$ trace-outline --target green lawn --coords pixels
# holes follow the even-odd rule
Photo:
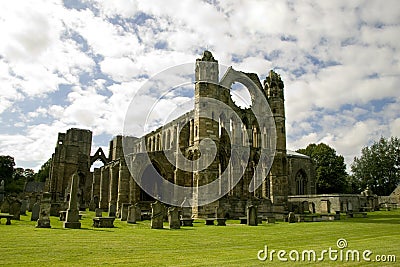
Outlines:
[[[376,255],[395,255],[400,263],[400,210],[386,212],[382,211],[368,213],[368,218],[357,218],[347,219],[343,217],[341,221],[288,224],[283,222],[268,225],[264,223],[255,227],[240,225],[238,221],[227,221],[228,226],[205,226],[203,221],[195,221],[194,227],[185,227],[178,230],[165,229],[161,230],[150,229],[150,222],[146,221],[133,225],[116,220],[112,229],[101,229],[91,228],[93,212],[87,212],[82,221],[82,229],[63,229],[60,221],[56,217],[51,218],[52,229],[37,229],[34,222],[30,222],[30,214],[21,217],[21,221],[12,221],[12,225],[5,225],[5,218],[0,226],[0,266],[97,266],[101,265],[136,266],[271,266],[278,265],[291,266],[296,265],[294,261],[280,262],[275,253],[273,260],[259,261],[256,253],[267,245],[269,250],[281,250],[292,251],[315,250],[318,258],[323,249],[338,249],[336,243],[339,238],[347,239],[348,246],[342,251],[351,250],[370,250],[374,253],[369,257],[374,260]],[[326,254],[323,262],[313,262],[314,266],[363,266],[367,265],[384,266],[393,266],[397,263],[381,263],[361,261],[360,262],[330,261]],[[296,262],[302,265],[310,262]]]

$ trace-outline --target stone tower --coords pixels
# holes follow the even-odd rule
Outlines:
[[[264,81],[264,89],[267,96],[268,102],[274,117],[276,128],[276,152],[273,164],[270,173],[270,197],[273,203],[278,206],[280,205],[284,205],[287,199],[288,191],[288,179],[286,147],[285,111],[284,100],[284,84],[281,79],[280,75],[271,70]]]
[[[70,190],[72,175],[77,172],[81,173],[81,178],[79,182],[78,193],[80,198],[79,203],[89,203],[90,199],[91,180],[90,167],[90,157],[92,137],[92,132],[89,130],[73,128],[64,133],[59,133],[55,151],[52,156],[52,162],[49,175],[48,190],[52,196],[52,202],[63,202]]]
[[[192,152],[194,156],[199,155],[199,150],[200,142],[205,139],[208,138],[212,139],[215,143],[219,143],[219,133],[218,118],[219,114],[214,114],[213,110],[218,110],[214,103],[211,103],[207,98],[217,99],[219,94],[220,86],[217,84],[219,80],[218,61],[214,59],[212,53],[208,51],[204,51],[202,58],[196,59],[195,80],[195,92],[194,119],[191,127],[192,129]],[[198,198],[206,197],[206,195],[200,196],[196,190],[198,187],[203,185],[208,184],[218,177],[219,167],[218,156],[207,169],[193,173],[193,177],[194,195],[193,199],[194,203],[193,212],[195,215],[199,212],[198,208],[213,210],[213,207],[208,205],[200,207],[197,206]],[[201,154],[201,158],[213,158],[211,149],[208,149]]]

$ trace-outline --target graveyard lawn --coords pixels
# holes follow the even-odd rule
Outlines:
[[[397,263],[367,262],[362,259],[362,251],[371,250],[370,260],[374,260],[376,255],[395,255],[397,262],[400,262],[400,210],[369,212],[367,218],[346,218],[342,216],[340,221],[291,223],[280,222],[255,226],[240,225],[238,220],[227,220],[227,226],[206,226],[203,220],[195,220],[193,227],[182,227],[176,230],[168,229],[168,224],[164,222],[164,229],[150,229],[150,221],[141,221],[136,224],[129,224],[125,221],[115,220],[115,228],[103,229],[92,227],[94,213],[87,211],[81,221],[82,229],[63,229],[63,224],[55,217],[51,217],[51,229],[35,228],[36,222],[31,222],[29,212],[18,221],[13,220],[11,225],[5,225],[4,218],[0,225],[0,266],[97,266],[101,265],[134,266],[248,266],[303,265],[310,262],[294,262],[289,259],[288,254],[284,255],[288,262],[279,261],[275,252],[272,262],[269,257],[264,261],[257,260],[257,253],[267,245],[269,250],[284,250],[288,253],[292,250],[297,250],[300,254],[305,250],[314,250],[319,258],[322,250],[337,249],[337,239],[345,238],[348,246],[342,250],[360,250],[360,261],[331,261],[328,254],[324,255],[324,261],[312,262],[313,266],[391,266]]]

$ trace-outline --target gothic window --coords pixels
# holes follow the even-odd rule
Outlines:
[[[306,189],[307,183],[307,179],[306,175],[303,170],[300,170],[296,175],[295,182],[296,180],[296,194],[299,195],[303,195],[307,193],[307,187]]]

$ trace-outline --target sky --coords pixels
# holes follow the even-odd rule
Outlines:
[[[123,131],[124,118],[131,100],[148,79],[168,68],[185,63],[192,63],[208,48],[220,63],[247,72],[257,73],[262,82],[271,68],[280,74],[285,84],[287,147],[292,150],[304,148],[311,143],[325,143],[336,149],[337,153],[344,156],[348,167],[364,146],[370,145],[381,137],[400,136],[400,13],[397,1],[343,1],[339,0],[331,1],[260,1],[250,0],[206,1],[188,0],[184,1],[84,0],[47,1],[11,0],[0,2],[0,155],[13,155],[18,167],[38,169],[54,152],[58,133],[73,127],[93,130],[93,153],[99,146],[106,150],[110,139]],[[137,116],[141,115],[141,106],[137,105]]]

